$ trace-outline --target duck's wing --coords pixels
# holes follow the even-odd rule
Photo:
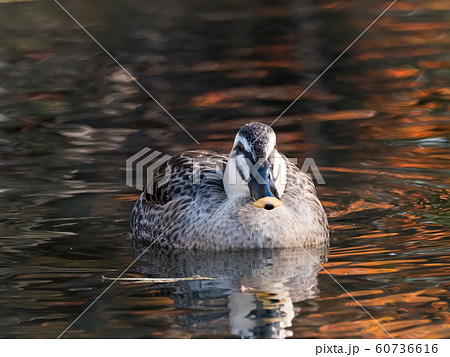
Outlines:
[[[285,159],[287,170],[287,183],[286,190],[300,190],[307,195],[317,196],[315,186],[313,181],[311,177],[307,174],[300,170],[296,165],[286,158]]]
[[[152,204],[163,205],[181,196],[188,196],[195,199],[201,191],[223,193],[224,189],[222,180],[225,167],[227,160],[227,156],[213,152],[207,151],[189,151],[173,157],[162,165],[153,173],[153,177],[149,180],[144,190],[143,200]]]
[[[287,169],[287,183],[283,198],[285,194],[295,200],[300,199],[305,201],[308,208],[324,228],[328,231],[328,223],[326,215],[322,205],[318,197],[314,183],[310,176],[299,169],[296,165],[285,158]]]

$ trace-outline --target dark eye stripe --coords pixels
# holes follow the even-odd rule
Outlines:
[[[245,182],[246,178],[244,174],[239,166],[236,166],[238,172],[241,178],[242,178]]]

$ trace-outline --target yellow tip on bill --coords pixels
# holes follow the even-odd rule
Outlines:
[[[258,208],[266,208],[266,205],[270,205],[274,207],[273,208],[281,206],[281,200],[275,197],[265,197],[258,199],[259,200],[253,202],[253,205]]]

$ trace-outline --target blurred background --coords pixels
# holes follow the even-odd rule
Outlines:
[[[125,185],[125,160],[145,146],[171,155],[190,148],[229,152],[235,133],[245,122],[256,121],[271,123],[390,3],[383,0],[286,0],[282,1],[130,0],[60,1],[66,9],[200,142],[196,145],[54,1],[0,1],[0,271],[1,337],[56,338],[108,284],[101,276],[116,277],[141,250],[128,238],[130,212],[139,192]],[[450,14],[448,0],[398,1],[310,90],[275,123],[279,150],[290,157],[314,158],[326,183],[317,189],[329,217],[333,237],[329,251],[312,251],[313,261],[302,250],[206,255],[200,253],[153,251],[131,267],[128,276],[184,277],[198,274],[221,278],[217,280],[154,284],[116,284],[64,336],[73,338],[144,337],[154,338],[205,337],[388,338],[385,332],[318,266],[318,261],[396,338],[450,338],[449,277],[450,94]]]

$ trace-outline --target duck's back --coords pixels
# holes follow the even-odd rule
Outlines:
[[[226,195],[223,185],[223,170],[226,164],[227,156],[208,151],[189,151],[182,154],[174,156],[155,171],[133,208],[131,220],[132,235],[136,238],[142,240],[153,241],[157,239],[163,245],[168,245],[168,237],[162,237],[163,233],[170,228],[171,233],[176,228],[184,231],[181,223],[193,224],[186,221],[186,217],[193,217],[187,211],[197,198],[214,201],[226,200]],[[198,204],[195,208],[198,215]],[[171,236],[169,240],[176,239]]]

